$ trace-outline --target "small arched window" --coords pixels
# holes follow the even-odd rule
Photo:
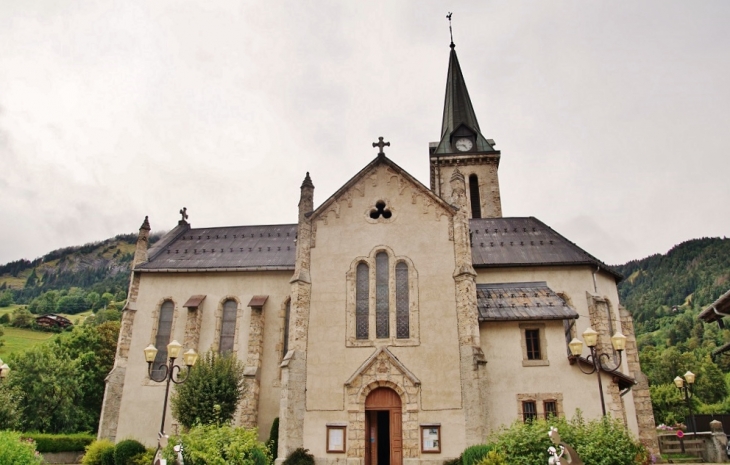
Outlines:
[[[472,218],[481,218],[481,211],[480,198],[478,178],[476,174],[471,174],[469,177],[469,181],[470,199],[472,214]]]
[[[379,252],[376,256],[376,310],[375,314],[376,322],[376,338],[388,338],[389,336],[389,283],[389,261],[387,253],[383,252]]]
[[[356,339],[368,339],[369,335],[369,268],[367,264],[363,263],[358,263],[356,270],[356,313],[355,317],[356,321]]]
[[[167,346],[170,342],[172,329],[172,325],[174,313],[174,305],[172,301],[166,300],[162,304],[160,309],[155,340],[155,347],[158,349],[153,366],[153,378],[163,374],[159,367],[167,364]]]
[[[396,334],[397,338],[405,339],[409,338],[409,294],[408,271],[408,265],[404,262],[398,262],[395,269],[396,287]]]
[[[224,302],[223,306],[220,336],[219,347],[219,353],[227,353],[233,351],[235,338],[237,317],[237,302],[231,299]]]

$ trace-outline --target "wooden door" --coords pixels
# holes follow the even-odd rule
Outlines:
[[[379,388],[372,391],[368,396],[365,403],[366,415],[366,430],[365,465],[402,465],[402,410],[400,398],[396,392],[388,388]],[[384,457],[378,453],[379,447],[389,447],[389,453]],[[383,425],[383,415],[387,415],[387,421]],[[382,463],[388,458],[389,463]],[[383,444],[386,441],[388,445]]]

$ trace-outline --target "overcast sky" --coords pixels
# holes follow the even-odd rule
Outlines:
[[[439,139],[449,48],[447,11],[453,11],[454,42],[482,131],[503,152],[499,171],[504,216],[535,216],[605,262],[615,264],[666,251],[682,241],[705,236],[726,236],[730,230],[730,162],[730,1],[362,1],[107,0],[103,1],[1,0],[0,11],[0,262],[36,258],[54,249],[136,231],[147,214],[154,231],[174,228],[180,207],[187,206],[192,227],[295,223],[300,184],[307,170],[311,172],[317,206],[377,155],[371,144],[380,135],[392,143],[386,154],[428,186],[428,143]]]

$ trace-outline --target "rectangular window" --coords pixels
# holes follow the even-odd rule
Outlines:
[[[548,419],[551,417],[557,417],[557,401],[553,400],[547,400],[543,402],[545,418]]]
[[[534,401],[522,401],[522,407],[523,421],[526,423],[536,419],[537,415],[536,402]]]
[[[527,360],[542,360],[540,349],[540,333],[539,329],[525,329],[525,339],[527,350]]]
[[[233,300],[227,300],[223,305],[220,337],[219,346],[219,353],[225,353],[232,352],[234,348],[237,318],[237,302]]]

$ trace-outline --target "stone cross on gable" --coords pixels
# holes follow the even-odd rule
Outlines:
[[[377,142],[373,142],[372,145],[374,147],[379,147],[379,150],[378,155],[384,155],[384,153],[383,148],[386,146],[390,146],[390,142],[384,142],[384,138],[382,137],[378,137],[379,141]]]
[[[188,217],[187,212],[186,214],[187,209],[188,208],[184,207],[178,212],[180,213],[182,217],[179,223],[182,224],[182,223],[186,223],[186,221]]]

